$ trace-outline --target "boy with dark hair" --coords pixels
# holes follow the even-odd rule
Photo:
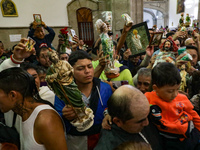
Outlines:
[[[76,83],[78,88],[81,92],[83,102],[84,102],[86,107],[88,107],[92,109],[94,114],[94,123],[91,128],[83,132],[81,132],[77,131],[75,127],[68,123],[72,120],[76,119],[77,117],[74,111],[71,107],[67,107],[67,105],[65,105],[64,101],[58,100],[60,99],[55,100],[55,108],[58,112],[64,119],[65,124],[68,131],[67,134],[67,143],[71,143],[68,147],[69,150],[91,150],[95,147],[97,142],[98,142],[100,130],[101,130],[101,124],[104,117],[103,113],[105,109],[106,107],[107,109],[107,102],[109,98],[112,94],[112,91],[110,85],[101,81],[100,79],[96,78],[94,78],[94,69],[92,65],[92,59],[87,52],[82,50],[78,50],[71,53],[71,54],[68,61],[73,68],[74,70],[74,79]]]
[[[92,61],[92,59],[87,52],[86,52],[82,50],[78,51],[74,51],[70,56],[68,60],[68,61],[72,67],[73,66],[74,66],[76,62],[80,59],[88,59]]]
[[[34,46],[36,51],[40,50],[38,49],[44,47],[49,47],[53,48],[51,44],[55,36],[55,33],[53,29],[49,27],[43,22],[39,25],[34,21],[35,22],[31,23],[29,29],[31,30],[28,32],[28,36],[32,38],[34,41],[35,39],[36,44]],[[49,34],[45,34],[44,28],[45,29],[49,32]]]
[[[154,91],[145,93],[146,96],[149,101],[150,105],[150,115],[151,119],[158,129],[164,140],[164,146],[166,150],[170,150],[174,149],[179,150],[195,150],[199,148],[198,144],[200,139],[200,118],[196,111],[193,110],[194,107],[186,96],[178,93],[179,87],[180,87],[181,79],[180,74],[178,70],[173,64],[164,62],[166,63],[160,63],[153,68],[152,73],[152,86]]]

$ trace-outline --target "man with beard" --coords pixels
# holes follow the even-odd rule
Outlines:
[[[156,51],[153,53],[153,56],[158,54],[160,52],[172,52],[176,53],[178,51],[178,47],[174,41],[170,35],[159,47],[161,49]]]
[[[160,45],[160,50],[163,52],[167,52],[171,51],[176,52],[178,49],[177,45],[176,45],[171,36],[169,36],[165,41],[165,42]]]

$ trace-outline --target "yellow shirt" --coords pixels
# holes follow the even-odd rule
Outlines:
[[[112,80],[110,81],[129,81],[127,82],[131,85],[133,85],[133,81],[131,73],[129,70],[130,69],[124,69],[121,73],[120,71],[120,75],[118,77],[110,79]],[[106,76],[104,71],[103,71],[100,76],[99,78],[103,80],[107,80],[108,78]],[[98,66],[99,62],[99,60],[95,61],[92,61],[92,66],[93,64],[94,69]],[[119,67],[124,66],[118,62],[115,62],[115,67]]]

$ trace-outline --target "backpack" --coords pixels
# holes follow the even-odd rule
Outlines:
[[[19,134],[14,126],[15,124],[16,119],[17,115],[18,114],[14,113],[13,118],[12,127],[10,127],[1,122],[0,123],[0,143],[10,143],[15,144],[18,148],[19,150],[20,148],[20,138]]]

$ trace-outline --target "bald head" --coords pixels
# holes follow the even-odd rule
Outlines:
[[[145,110],[149,111],[149,103],[144,94],[140,91],[134,87],[130,85],[123,85],[116,90],[108,101],[108,110],[111,117],[116,117],[120,119],[124,122],[132,118],[134,118],[135,115],[136,117],[138,113],[141,113],[141,111]]]
[[[188,46],[196,46],[196,45],[193,39],[191,38],[189,38],[185,40],[185,45]]]

